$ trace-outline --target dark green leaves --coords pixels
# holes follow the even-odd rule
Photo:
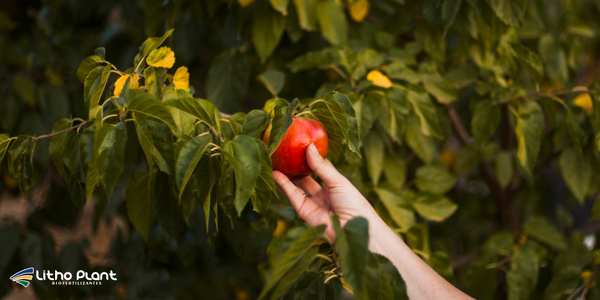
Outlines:
[[[85,58],[80,64],[77,70],[77,77],[81,83],[85,83],[84,82],[88,74],[98,66],[99,66],[99,62],[100,62],[104,59],[102,58],[101,58],[97,55],[93,55]]]
[[[495,105],[490,101],[484,101],[477,102],[474,109],[471,121],[472,134],[476,141],[480,143],[486,142],[490,138],[491,138],[496,131],[500,123],[501,115],[499,107]]]
[[[222,153],[229,164],[233,169],[235,177],[235,195],[234,202],[236,210],[240,216],[254,189],[261,170],[260,155],[258,147],[253,138],[243,135],[239,135],[232,140],[224,144],[221,148]]]
[[[562,176],[569,189],[577,201],[582,205],[588,193],[588,189],[592,178],[593,171],[589,163],[583,160],[575,148],[568,148],[562,152],[559,158],[559,165]]]
[[[347,39],[348,30],[347,29],[347,22],[345,13],[340,3],[334,0],[325,0],[323,1],[317,1],[316,6],[316,16],[323,35],[332,45],[339,45],[345,43]]]
[[[284,84],[285,79],[285,75],[280,71],[270,70],[260,74],[257,78],[269,91],[272,95],[276,98],[278,94],[282,89]]]
[[[0,163],[1,163],[3,158],[5,155],[11,140],[6,134],[0,134]]]
[[[234,52],[235,53],[227,52],[218,56],[213,62],[210,67],[206,86],[207,88],[207,98],[221,111],[228,113],[234,113],[242,109],[242,100],[246,93],[249,81],[250,70],[246,56],[242,53]]]
[[[127,93],[130,95],[126,98],[126,102],[128,110],[155,118],[165,123],[175,131],[177,127],[170,112],[161,101],[157,98],[141,90],[132,89]]]
[[[147,240],[148,231],[155,217],[155,203],[156,199],[155,186],[155,172],[145,173],[147,172],[136,172],[128,181],[126,192],[127,212],[129,219],[145,240]]]
[[[417,169],[416,174],[415,183],[419,190],[425,192],[441,195],[445,194],[448,191],[454,186],[457,180],[455,176],[447,170],[444,166],[434,165],[426,165]]]
[[[110,195],[119,178],[123,168],[125,150],[125,146],[127,138],[127,131],[124,123],[120,123],[116,125],[106,124],[99,128],[98,138],[95,142],[95,149],[97,157],[96,167],[101,180],[108,195]]]
[[[336,160],[341,150],[341,135],[348,141],[348,147],[360,156],[359,146],[360,142],[358,123],[354,109],[346,96],[337,92],[331,92],[326,95],[323,100],[314,101],[309,108],[313,116],[323,125],[327,132],[333,156]]]
[[[522,165],[530,175],[536,161],[540,146],[540,141],[544,128],[544,116],[541,108],[537,102],[533,101],[524,101],[519,108],[515,131],[518,141],[518,146],[517,155]]]
[[[268,146],[269,150],[269,154],[273,154],[281,142],[283,138],[287,132],[293,121],[292,117],[299,104],[299,100],[295,99],[290,103],[282,99],[277,99],[274,111],[274,116],[271,125],[271,129],[270,133]]]
[[[508,286],[508,299],[514,300],[525,299],[529,299],[531,294],[535,288],[538,280],[540,261],[539,257],[535,250],[534,243],[528,242],[515,250],[510,260],[510,268],[506,275],[506,278]]]
[[[501,20],[508,25],[515,27],[520,27],[523,18],[525,14],[526,1],[516,0],[487,0],[488,3],[492,8],[500,20]]]
[[[189,139],[178,152],[178,155],[175,166],[175,172],[177,185],[179,189],[179,196],[180,200],[194,170],[204,155],[208,146],[209,142],[212,142],[212,136],[208,135],[200,136]]]
[[[562,250],[566,249],[567,245],[565,240],[563,236],[559,233],[557,229],[544,218],[540,217],[534,217],[527,222],[524,226],[524,228],[530,236],[535,238],[543,243],[548,245],[558,250]]]
[[[307,227],[300,229],[301,231],[290,245],[281,256],[272,258],[272,268],[267,275],[265,286],[258,299],[277,299],[285,293],[300,276],[308,266],[316,254],[317,248],[312,248],[311,245],[324,234],[326,226],[322,225],[317,227]]]
[[[11,145],[8,151],[9,155],[9,160],[8,164],[10,173],[14,176],[22,193],[26,196],[33,188],[35,184],[34,182],[33,165],[33,151],[35,147],[36,140],[30,137],[23,136],[19,136]]]
[[[263,5],[253,16],[252,33],[252,41],[258,55],[263,64],[270,55],[271,55],[277,46],[286,27],[286,18],[280,13],[275,11],[267,5]]]
[[[249,112],[244,120],[242,127],[242,134],[252,137],[256,138],[261,139],[263,131],[268,127],[270,119],[270,115],[265,112],[266,111],[260,110],[253,110]]]
[[[170,128],[164,123],[152,117],[137,113],[134,114],[135,126],[138,139],[141,146],[147,159],[149,166],[152,166],[156,163],[161,171],[169,174],[173,174],[174,166],[174,159],[173,140]]]
[[[368,234],[368,223],[366,219],[362,218],[355,218],[347,222],[343,228],[340,227],[340,223],[337,215],[332,215],[332,221],[336,236],[336,247],[339,254],[340,263],[344,276],[345,280],[352,288],[355,293],[360,293],[363,288],[364,273],[368,257],[370,253],[368,250],[369,235]]]

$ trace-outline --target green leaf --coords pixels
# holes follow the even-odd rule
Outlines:
[[[298,99],[295,99],[290,103],[282,99],[277,99],[274,111],[274,115],[273,119],[271,123],[272,128],[271,129],[269,139],[269,154],[272,155],[275,151],[283,139],[289,128],[292,125],[294,112],[299,105]]]
[[[317,249],[310,246],[321,237],[326,229],[325,225],[315,227],[305,227],[301,229],[301,232],[295,240],[290,245],[280,257],[273,258],[272,268],[268,273],[266,277],[266,283],[258,299],[277,299],[292,285],[301,274],[294,278],[287,277],[288,273],[293,273],[295,266],[308,266],[304,260],[312,261]],[[281,293],[275,293],[277,288]],[[300,271],[304,272],[305,268]]]
[[[583,129],[579,121],[584,119],[582,110],[579,110],[580,114],[576,116],[576,113],[573,108],[571,108],[568,104],[564,106],[566,114],[566,123],[568,131],[572,141],[575,148],[578,152],[581,158],[583,158],[583,154],[582,141],[585,137],[585,129]]]
[[[540,260],[535,250],[533,243],[528,242],[515,250],[510,260],[510,268],[506,275],[506,279],[508,287],[508,299],[512,300],[529,299],[531,294],[537,285],[540,264]]]
[[[132,177],[129,178],[125,194],[127,207],[127,214],[129,219],[137,230],[141,234],[146,242],[149,229],[155,218],[155,183],[156,179],[155,172],[135,172]]]
[[[49,154],[55,166],[64,179],[68,181],[68,176],[64,168],[63,155],[64,150],[63,145],[63,140],[66,135],[66,132],[51,137],[50,140],[49,150]],[[52,133],[64,130],[71,127],[71,120],[64,118],[60,118],[55,124],[53,128]],[[0,163],[4,154],[1,150],[4,145],[6,141],[5,139],[0,145]],[[8,145],[6,143],[6,148]]]
[[[92,159],[94,155],[94,139],[96,131],[96,127],[93,125],[89,126],[84,126],[84,128],[79,130],[79,155],[80,159],[81,167],[83,174],[88,174],[89,164]]]
[[[386,153],[383,165],[383,170],[386,177],[388,183],[396,187],[400,188],[404,185],[406,176],[406,159],[396,152]]]
[[[471,121],[471,127],[473,136],[477,142],[481,143],[485,142],[493,136],[497,129],[500,123],[501,119],[501,113],[499,107],[493,104],[492,101],[488,101],[484,100],[477,103],[474,109]]]
[[[353,79],[357,80],[365,76],[366,70],[366,66],[361,63],[358,59],[357,54],[353,50],[348,47],[344,46],[339,52],[340,62],[347,72]]]
[[[5,134],[0,134],[0,162],[1,164],[2,160],[6,153],[11,141],[13,141]]]
[[[442,5],[442,20],[444,24],[444,34],[445,36],[450,26],[453,24],[462,2],[462,0],[445,0]]]
[[[332,64],[340,63],[339,62],[340,59],[338,49],[333,47],[318,51],[308,52],[296,58],[287,64],[286,66],[294,73],[304,70],[328,66]]]
[[[294,0],[294,2],[298,16],[298,20],[301,28],[307,31],[311,31],[316,30],[317,26],[316,11],[316,4],[317,0]]]
[[[354,218],[347,222],[342,229],[337,215],[332,215],[333,226],[336,236],[336,249],[339,254],[339,260],[342,271],[343,269],[345,282],[351,287],[354,292],[361,292],[363,288],[364,273],[366,268],[367,260],[369,256],[368,244],[369,240],[368,229],[369,224],[367,220],[361,217]]]
[[[534,217],[525,223],[524,228],[529,236],[533,237],[542,242],[558,250],[564,250],[568,247],[564,237],[560,233],[557,229],[544,218],[542,217]]]
[[[276,186],[273,177],[272,163],[266,145],[261,141],[255,138],[254,141],[258,147],[260,158],[260,172],[257,180],[255,189],[253,192],[251,197],[254,210],[262,214],[266,213],[270,204],[271,197],[272,193],[278,197]]]
[[[327,41],[328,41],[333,45],[339,45],[344,44],[347,40],[348,27],[345,13],[340,3],[334,0],[325,0],[323,1],[317,1],[316,6],[316,16],[323,35]]]
[[[166,107],[169,109],[177,127],[176,137],[178,138],[184,135],[190,135],[194,131],[196,118],[190,114],[171,106]],[[163,89],[161,101],[164,103],[173,100],[177,101],[183,99],[193,99],[192,95],[185,91],[181,89],[176,89],[174,86]]]
[[[167,70],[165,68],[161,67],[158,68],[150,66],[144,72],[145,85],[147,89],[148,93],[158,98],[161,98],[162,89],[165,81],[166,77]]]
[[[491,7],[495,13],[498,18],[508,25],[515,27],[520,27],[525,13],[526,1],[516,0],[486,0]]]
[[[536,160],[540,146],[540,140],[544,130],[544,116],[541,108],[537,102],[533,101],[524,101],[519,108],[515,131],[518,141],[517,155],[521,164],[530,175]]]
[[[423,192],[427,192],[435,194],[442,195],[449,191],[456,184],[457,180],[456,176],[449,172],[444,166],[436,165],[425,165],[420,167],[416,170],[415,177],[415,183],[418,189]]]
[[[506,188],[512,180],[513,176],[513,155],[509,152],[501,152],[496,155],[494,168],[495,174],[501,187]]]
[[[436,108],[426,91],[421,87],[417,85],[409,85],[408,87],[407,98],[411,105],[416,115],[419,117],[421,132],[426,136],[440,137],[441,133]]]
[[[121,122],[115,126],[111,124],[105,124],[99,129],[103,131],[108,130],[101,140],[95,141],[98,173],[106,191],[107,195],[111,194],[114,187],[118,181],[123,170],[125,147],[127,139],[127,132],[125,124]]]
[[[221,132],[220,121],[221,121],[221,117],[220,113],[214,105],[209,101],[203,99],[195,98],[183,98],[176,100],[170,100],[165,102],[165,105],[176,108],[193,116],[203,121],[214,129],[219,133]]]
[[[161,37],[151,37],[147,39],[144,42],[140,47],[139,51],[141,52],[143,57],[147,55],[153,50],[159,47],[172,33],[174,29],[170,29]]]
[[[388,184],[384,184],[374,189],[392,218],[401,229],[407,230],[415,224],[415,216],[410,203],[415,196],[413,192],[408,190],[403,190],[395,186]]]
[[[36,142],[32,137],[23,136],[19,136],[11,145],[8,151],[10,160],[8,162],[11,175],[15,178],[19,186],[21,192],[25,197],[32,190],[35,184],[33,169],[33,153]]]
[[[253,15],[252,32],[252,41],[255,49],[262,63],[264,64],[266,60],[273,52],[279,43],[284,31],[286,27],[286,18],[281,14],[273,10],[270,6],[264,5]]]
[[[584,269],[590,262],[594,260],[594,255],[582,244],[577,244],[572,246],[566,251],[561,253],[554,261],[552,271],[553,275],[544,292],[543,299],[564,299],[564,296],[572,293],[577,287],[581,285],[581,274]]]
[[[128,110],[134,112],[155,118],[163,122],[169,126],[172,130],[176,130],[177,126],[170,112],[166,106],[157,98],[152,95],[140,90],[135,89],[131,89],[128,93],[128,97],[126,98],[126,102]],[[168,102],[172,102],[172,100]]]
[[[110,74],[111,68],[110,64],[103,67],[97,67],[89,73],[85,80],[84,87],[84,98],[89,109],[89,118],[93,118],[96,116],[96,112],[100,109],[99,102],[104,91],[106,83]]]
[[[444,196],[426,193],[421,193],[417,195],[415,200],[412,204],[415,210],[422,216],[426,219],[437,222],[441,222],[450,216],[455,212],[458,207],[456,204]]]
[[[450,281],[454,276],[450,257],[444,252],[440,251],[436,251],[430,255],[428,264],[439,274],[447,280]]]
[[[270,122],[270,115],[265,112],[266,111],[260,110],[251,110],[247,115],[242,126],[242,134],[252,137],[256,138],[261,139],[264,131],[268,126]]]
[[[259,75],[257,78],[269,91],[277,99],[277,94],[281,91],[284,85],[285,80],[285,76],[282,72],[274,70],[269,70]]]
[[[64,152],[62,154],[63,163],[68,169],[77,179],[81,178],[82,170],[81,170],[79,139],[78,134],[73,130],[71,131],[67,131],[65,136],[63,140],[63,148]]]
[[[358,125],[358,121],[356,118],[356,114],[352,105],[346,96],[340,93],[334,91],[327,94],[322,101],[316,101],[311,104],[310,110],[312,114],[317,120],[323,124],[329,137],[331,129],[333,130],[332,136],[339,135],[341,134],[348,142],[348,146],[352,151],[360,156],[359,145],[360,147],[360,141]],[[333,151],[338,149],[334,146],[332,148],[332,153],[336,160],[339,153]],[[328,128],[326,125],[333,125],[333,128]],[[329,124],[324,120],[325,118],[329,120]]]
[[[95,49],[94,53],[99,57],[100,57],[101,60],[105,60],[106,49],[103,47],[98,47],[100,48]]]
[[[413,151],[417,156],[421,160],[426,163],[430,163],[434,160],[437,155],[437,147],[435,139],[432,137],[424,135],[420,127],[418,119],[413,115],[409,115],[406,119],[405,139],[408,145]]]
[[[175,195],[171,191],[165,174],[158,173],[156,181],[156,203],[155,208],[156,220],[163,229],[174,239],[179,240],[185,227],[183,209]]]
[[[357,60],[359,64],[359,65],[363,65],[365,67],[370,69],[373,68],[379,68],[384,61],[384,56],[379,52],[373,49],[369,48],[361,51],[357,54]]]
[[[569,189],[573,195],[582,206],[584,203],[585,197],[588,193],[588,188],[593,175],[593,171],[589,163],[581,159],[575,148],[568,148],[561,153],[558,161],[561,173]]]
[[[235,190],[234,177],[234,172],[227,159],[222,159],[220,165],[222,175],[219,182],[218,191],[218,202],[230,220],[232,229],[237,219],[237,215],[235,206],[234,197]]]
[[[234,113],[241,110],[242,106],[242,101],[248,88],[250,73],[249,65],[245,54],[236,52],[226,52],[216,57],[210,66],[206,86],[207,98],[221,111],[228,113]]]
[[[542,62],[539,56],[528,48],[522,45],[518,44],[511,44],[514,51],[516,59],[535,81],[540,82],[542,81],[544,74],[544,70]]]
[[[152,117],[142,114],[135,113],[133,117],[137,135],[140,144],[143,150],[149,165],[151,168],[156,163],[161,171],[167,174],[172,174],[174,169],[174,154],[172,136],[169,127],[164,123]]]
[[[260,155],[257,143],[254,142],[254,139],[244,135],[239,135],[230,141],[224,144],[221,148],[222,153],[233,169],[235,176],[235,197],[234,202],[236,210],[240,216],[254,189],[260,173],[261,164],[260,161]]]
[[[271,5],[273,9],[277,10],[279,12],[284,16],[287,16],[288,13],[287,8],[290,1],[291,0],[270,0]]]
[[[189,139],[178,152],[175,167],[176,182],[179,190],[179,200],[181,200],[183,193],[193,173],[201,159],[205,153],[209,143],[212,142],[212,135],[205,135],[203,136],[199,136]]]
[[[364,273],[364,292],[357,293],[357,298],[370,299],[392,300],[401,299],[408,299],[406,285],[395,266],[384,256],[374,253],[369,253],[367,262]]]
[[[380,176],[384,166],[384,150],[385,150],[383,142],[376,130],[373,130],[367,137],[364,144],[363,148],[366,156],[367,170],[372,181],[374,185],[378,184]]]
[[[96,55],[91,55],[82,60],[77,70],[76,75],[80,82],[84,83],[86,78],[90,72],[100,65],[98,64],[104,59]]]

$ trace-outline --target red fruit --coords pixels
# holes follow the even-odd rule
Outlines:
[[[283,138],[279,146],[271,156],[273,170],[280,171],[292,180],[297,180],[314,173],[307,164],[306,155],[306,150],[309,145],[313,143],[322,157],[326,157],[328,146],[328,140],[326,132],[322,125],[315,120],[299,118],[294,118],[292,124]],[[271,126],[268,127],[263,137],[263,142],[268,145],[271,130]]]

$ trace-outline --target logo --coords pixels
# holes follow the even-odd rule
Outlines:
[[[30,267],[22,270],[16,273],[10,277],[11,280],[27,288],[30,283],[31,282],[28,281],[33,279],[34,268]]]

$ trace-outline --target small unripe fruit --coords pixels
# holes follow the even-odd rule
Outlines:
[[[292,124],[283,138],[279,146],[271,156],[273,169],[281,172],[287,176],[292,180],[300,179],[314,173],[308,165],[306,157],[306,149],[312,143],[315,145],[320,155],[325,158],[328,150],[328,140],[326,131],[320,123],[314,120],[299,118],[294,118]],[[268,127],[263,137],[263,142],[268,145],[271,130],[271,126]]]

